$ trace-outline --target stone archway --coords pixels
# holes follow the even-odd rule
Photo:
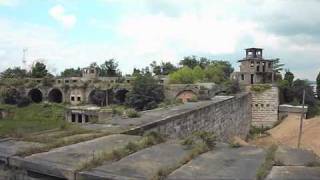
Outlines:
[[[106,100],[107,94],[107,92],[103,90],[92,90],[89,94],[88,99],[90,104],[94,104],[98,106],[106,106],[107,104]]]
[[[125,102],[126,96],[126,95],[129,91],[126,89],[119,89],[115,91],[114,100],[115,103],[118,104],[123,104]]]
[[[63,101],[63,93],[61,92],[62,91],[56,88],[52,89],[48,94],[48,98],[49,102],[60,103],[64,102]]]
[[[38,103],[42,102],[43,98],[43,93],[38,89],[31,89],[28,94],[28,95],[33,102]]]
[[[185,103],[186,102],[187,102],[193,99],[194,98],[198,97],[197,96],[195,92],[191,90],[186,90],[179,92],[176,97],[176,99],[180,100]]]

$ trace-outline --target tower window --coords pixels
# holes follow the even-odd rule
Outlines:
[[[249,66],[254,67],[254,61],[251,61],[251,65]]]
[[[245,78],[244,74],[241,74],[241,79],[242,81],[246,79]]]

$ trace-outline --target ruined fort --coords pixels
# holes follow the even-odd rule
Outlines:
[[[69,104],[65,110],[65,120],[71,123],[80,124],[91,131],[85,133],[59,137],[62,132],[56,131],[41,132],[32,135],[30,139],[8,138],[0,141],[0,158],[8,177],[19,179],[153,179],[255,179],[263,178],[270,179],[282,179],[284,171],[296,172],[301,169],[310,172],[309,177],[320,177],[319,168],[306,168],[308,163],[318,162],[317,158],[313,153],[283,148],[273,149],[277,159],[281,164],[274,165],[270,174],[256,176],[258,171],[264,166],[268,158],[267,150],[252,146],[246,146],[234,148],[227,144],[235,137],[246,139],[252,125],[258,127],[270,127],[280,119],[289,114],[300,114],[302,109],[298,107],[279,105],[279,89],[274,83],[273,60],[264,59],[262,49],[256,48],[248,48],[244,58],[240,61],[240,71],[232,74],[230,78],[239,82],[242,87],[242,92],[231,95],[224,95],[225,88],[213,83],[185,84],[169,84],[166,77],[159,77],[159,83],[164,86],[166,99],[180,99],[184,104],[140,112],[142,116],[130,119],[120,116],[115,119],[110,109],[104,108],[116,104],[123,104],[126,95],[131,89],[131,82],[135,80],[132,76],[122,79],[115,77],[100,77],[95,68],[83,68],[81,77],[42,79],[26,79],[25,85],[13,87],[23,95],[29,97],[33,102],[37,103],[45,101],[64,104]],[[181,139],[194,135],[194,132],[209,132],[214,133],[217,141],[213,150],[208,150],[196,157],[194,149],[187,148],[188,143],[180,143]],[[133,143],[147,141],[145,134],[157,133],[165,137],[163,142],[141,147]],[[54,146],[45,141],[35,141],[45,136],[62,138],[65,144]],[[255,91],[254,86],[265,85],[264,91]],[[98,105],[94,99],[97,92],[102,100]],[[196,102],[188,102],[195,96],[200,100]],[[299,157],[292,161],[286,155]],[[74,143],[66,144],[73,139],[78,140]],[[111,159],[109,152],[118,158]],[[120,150],[128,150],[121,154]]]

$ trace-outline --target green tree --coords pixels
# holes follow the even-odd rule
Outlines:
[[[31,77],[36,78],[42,78],[47,76],[48,74],[48,70],[46,69],[46,65],[40,62],[37,62],[32,68],[31,73]]]
[[[132,91],[129,92],[126,98],[126,104],[133,108],[137,109],[138,110],[147,110],[152,109],[157,107],[158,103],[159,103],[164,100],[164,95],[163,86],[159,85],[158,81],[153,78],[151,74],[152,73],[145,73],[143,74],[138,74],[132,84]]]
[[[175,84],[193,84],[196,80],[196,79],[193,75],[193,70],[187,66],[186,66],[182,68],[175,72],[174,72],[171,74],[169,76],[170,83]]]
[[[203,81],[205,77],[205,73],[203,69],[198,65],[199,66],[196,66],[193,70],[192,74],[194,77],[196,82],[197,81]]]
[[[153,61],[150,65],[152,69],[152,72],[156,75],[168,75],[173,72],[177,70],[177,66],[176,68],[172,63],[168,62],[161,62],[161,63],[159,66],[156,61]]]
[[[173,72],[177,70],[178,68],[176,66],[169,62],[162,62],[161,65],[162,75],[168,75]]]
[[[76,68],[78,69],[72,68],[65,69],[62,73],[61,71],[61,76],[64,77],[80,77],[82,76],[82,72],[80,68],[81,67]]]
[[[186,66],[192,69],[198,65],[199,65],[199,61],[198,61],[196,56],[186,56],[188,57],[184,57],[183,61],[182,59],[179,64],[183,66]]]
[[[158,65],[156,61],[153,61],[150,65],[152,69],[152,72],[156,75],[162,75],[162,70],[160,65]]]
[[[226,79],[225,76],[222,66],[219,64],[210,64],[205,70],[205,76],[207,81],[212,82],[219,84],[223,82]]]
[[[15,67],[13,68],[9,68],[2,72],[0,76],[3,78],[23,78],[28,77],[28,74],[26,70],[24,69],[19,68],[21,67]]]
[[[114,77],[121,76],[121,73],[119,69],[118,68],[118,62],[117,62],[113,59],[109,59],[111,60],[106,60],[100,67],[100,76],[107,77]]]
[[[290,73],[290,70],[286,70],[285,77],[284,75],[284,80],[286,80],[289,84],[289,86],[292,86],[293,84],[294,79],[294,75],[291,71]]]

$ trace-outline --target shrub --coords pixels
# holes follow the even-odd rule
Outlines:
[[[136,111],[133,109],[130,109],[126,110],[126,113],[127,117],[132,118],[136,118],[140,117],[140,114]]]
[[[257,85],[252,85],[251,87],[251,91],[258,92],[256,93],[261,93],[272,88],[272,86],[268,84],[255,84]]]

